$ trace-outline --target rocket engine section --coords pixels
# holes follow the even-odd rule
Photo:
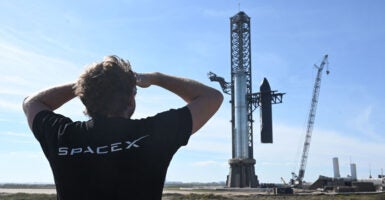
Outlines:
[[[272,100],[270,84],[266,78],[264,78],[262,83],[260,87],[260,112],[261,138],[261,142],[264,143],[273,143],[272,119]]]

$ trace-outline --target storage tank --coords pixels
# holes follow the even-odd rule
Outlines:
[[[339,158],[335,157],[333,159],[333,164],[334,178],[338,178],[342,177],[340,175],[339,164],[338,159]]]
[[[357,175],[356,164],[355,163],[351,163],[350,165],[351,173],[351,177],[353,180],[357,180]]]

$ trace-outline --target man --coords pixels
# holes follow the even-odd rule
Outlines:
[[[56,186],[58,199],[161,199],[163,187],[168,166],[173,156],[180,146],[186,145],[190,136],[201,128],[214,114],[219,108],[223,99],[222,94],[218,91],[193,80],[171,76],[160,73],[134,73],[129,63],[116,56],[108,56],[100,63],[91,64],[79,78],[77,82],[56,86],[27,97],[23,103],[23,109],[27,117],[28,123],[37,140],[39,141],[52,169]],[[188,104],[181,108],[169,110],[148,118],[136,120],[130,119],[135,109],[136,86],[146,88],[153,85],[158,86],[168,90],[182,98]],[[90,116],[90,120],[82,122],[78,121],[74,122],[69,118],[52,112],[76,96],[80,98],[86,109],[85,113]]]

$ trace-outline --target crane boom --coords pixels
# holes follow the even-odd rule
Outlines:
[[[322,73],[322,71],[327,62],[328,55],[325,55],[321,64],[319,67],[315,65],[316,68],[318,69],[316,78],[313,90],[313,94],[311,102],[311,106],[310,111],[308,117],[306,133],[304,145],[301,159],[299,172],[297,177],[296,178],[297,181],[299,185],[302,185],[303,180],[307,162],[310,145],[313,127],[314,125],[315,118],[317,106],[321,83]],[[329,74],[329,72],[327,69],[326,73]]]

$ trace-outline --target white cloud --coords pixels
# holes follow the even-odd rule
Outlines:
[[[6,77],[5,81],[12,85],[10,86],[15,88],[15,84],[27,86],[40,85],[49,82],[52,84],[61,81],[67,81],[74,80],[81,68],[70,62],[59,58],[56,58],[41,54],[36,53],[22,47],[11,44],[0,43],[0,50],[3,54],[0,54],[0,70],[2,77]]]
[[[352,116],[352,118],[348,121],[348,125],[354,129],[358,132],[374,140],[376,140],[385,141],[381,134],[376,133],[373,119],[373,115],[374,109],[373,111],[373,107],[374,106],[368,105],[364,108],[360,108],[362,109],[357,110],[357,114]]]
[[[206,161],[201,161],[193,162],[192,165],[195,166],[201,167],[216,166],[225,166],[223,165],[227,166],[227,163],[215,161],[213,160],[208,160]]]
[[[25,86],[31,83],[26,80],[26,79],[16,75],[7,75],[1,74],[0,76],[0,80],[3,82],[11,84],[16,84],[18,85]]]
[[[4,146],[13,146],[13,148],[18,148],[23,147],[20,145],[22,145],[38,144],[37,140],[34,137],[32,133],[23,133],[8,131],[4,131],[6,132],[0,132],[0,136],[2,139],[0,143],[0,145]]]
[[[30,134],[23,133],[17,132],[7,131],[5,132],[0,132],[0,135],[6,136],[19,137],[27,137],[29,138],[33,136]]]
[[[22,151],[12,151],[12,152],[0,154],[0,156],[6,157],[10,156],[8,157],[15,157],[13,158],[19,157],[35,159],[39,159],[44,158],[44,153],[42,152],[38,152]]]
[[[0,101],[0,109],[3,113],[10,112],[15,112],[22,113],[21,103],[22,103],[24,97],[39,90],[58,84],[75,80],[81,68],[70,62],[60,58],[57,58],[35,52],[29,49],[19,45],[13,44],[0,40],[0,51],[2,52],[0,55],[0,92],[1,96]]]
[[[0,99],[0,110],[8,110],[21,112],[22,111],[21,102],[20,100],[20,102],[10,101],[2,99]]]
[[[85,109],[84,105],[81,102],[79,98],[75,98],[73,99],[62,106],[58,109],[54,111],[70,118],[75,121],[82,120],[87,120],[90,118],[83,113],[83,112]]]
[[[196,137],[195,138],[191,138],[188,145],[184,148],[188,151],[196,151],[210,153],[226,153],[231,152],[231,143],[225,142],[219,142],[211,140],[205,140],[204,137],[198,138],[200,139],[195,139]]]
[[[10,152],[0,152],[0,160],[3,162],[0,166],[0,171],[5,173],[1,173],[0,182],[21,183],[53,183],[53,179],[49,165],[45,158],[43,152],[29,151],[14,151]]]
[[[3,95],[8,95],[21,96],[25,96],[26,93],[27,92],[23,90],[18,88],[0,88],[0,94]],[[1,76],[0,78],[1,80]]]

